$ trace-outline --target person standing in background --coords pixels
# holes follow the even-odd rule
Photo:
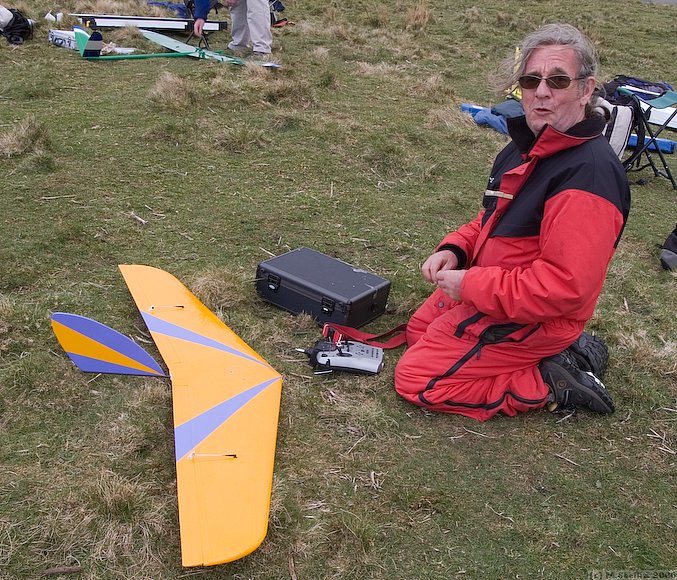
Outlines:
[[[268,0],[226,0],[226,4],[230,10],[232,22],[232,39],[228,46],[230,50],[241,53],[248,51],[251,45],[252,54],[260,58],[270,54],[272,50],[272,33],[270,25],[270,9]],[[209,0],[196,0],[194,13],[195,17],[194,32],[196,36],[201,37],[209,9]]]

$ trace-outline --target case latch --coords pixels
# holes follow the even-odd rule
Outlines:
[[[321,300],[321,308],[323,313],[329,316],[334,312],[335,305],[335,301],[324,296]]]
[[[280,286],[281,280],[279,276],[271,273],[269,273],[267,279],[267,285],[269,290],[273,292],[277,292]]]

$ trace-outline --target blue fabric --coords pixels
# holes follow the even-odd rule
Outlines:
[[[194,17],[196,19],[202,19],[207,20],[207,15],[209,11],[210,4],[209,0],[195,0]]]
[[[147,3],[148,5],[164,7],[177,13],[178,17],[183,18],[188,18],[189,16],[185,4],[167,2],[163,1],[148,1]]]
[[[478,125],[487,125],[496,130],[504,134],[508,134],[507,123],[505,117],[493,114],[489,108],[485,108],[473,115],[473,118]]]
[[[524,110],[521,102],[511,98],[509,98],[494,106],[491,110],[493,114],[500,115],[507,118],[518,117],[524,115]]]

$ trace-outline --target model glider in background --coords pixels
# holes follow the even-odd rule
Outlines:
[[[281,376],[210,311],[175,276],[155,268],[138,265],[121,265],[120,269],[135,302],[168,368],[172,383],[177,491],[183,566],[213,565],[233,561],[255,550],[264,539],[267,529],[282,381]],[[144,357],[118,337],[119,333],[86,318],[56,312],[51,320],[57,338],[78,367],[89,372],[114,372],[112,365],[146,367],[158,371]]]
[[[247,61],[241,58],[221,54],[217,52],[190,45],[158,33],[146,30],[142,31],[145,38],[163,47],[168,48],[171,52],[140,54],[101,55],[103,40],[101,32],[95,30],[90,34],[81,27],[74,27],[75,39],[80,55],[84,58],[90,60],[120,60],[177,57],[190,57],[216,61],[239,65],[244,65]],[[269,62],[249,61],[253,64],[268,68],[281,68],[280,64]]]

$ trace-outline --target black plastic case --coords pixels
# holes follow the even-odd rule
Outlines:
[[[275,305],[296,314],[304,312],[310,314],[320,323],[330,322],[352,327],[359,327],[381,315],[385,310],[390,288],[390,281],[314,250],[305,247],[301,247],[262,262],[257,266],[256,285],[257,291],[261,297]]]

